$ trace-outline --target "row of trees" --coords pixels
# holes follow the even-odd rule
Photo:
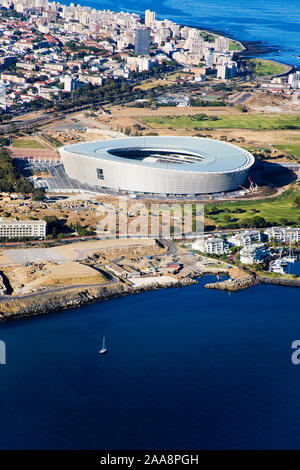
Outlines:
[[[47,231],[48,233],[47,238],[50,239],[59,238],[63,238],[71,235],[75,230],[79,236],[87,236],[96,234],[94,231],[81,226],[79,222],[74,223],[67,224],[67,219],[63,218],[59,219],[55,216],[45,216],[44,219],[47,223]]]
[[[10,156],[8,151],[5,147],[0,150],[0,192],[15,192],[25,194],[31,193],[34,200],[41,200],[45,197],[45,193],[44,189],[40,188],[34,188],[33,184],[22,175],[14,161]]]
[[[133,100],[144,97],[144,92],[139,89],[133,90],[131,85],[123,82],[117,82],[113,80],[107,80],[105,84],[101,87],[95,86],[91,84],[87,84],[79,88],[72,93],[67,94],[65,99],[55,104],[53,109],[56,111],[64,111],[73,108],[108,102],[110,103],[114,103]]]
[[[0,151],[0,192],[19,192],[25,194],[32,193],[34,189],[33,184],[24,177],[19,171],[14,161],[10,156],[8,150],[3,147]]]

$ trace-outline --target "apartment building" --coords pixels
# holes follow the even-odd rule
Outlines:
[[[246,231],[239,233],[236,234],[232,236],[228,237],[228,242],[232,243],[235,246],[242,247],[247,246],[253,243],[258,243],[262,241],[262,234],[257,230],[246,230]]]
[[[267,228],[264,233],[267,235],[268,239],[273,239],[284,242],[300,242],[300,228],[298,227],[293,228],[289,227],[285,228],[281,227],[270,227],[272,228]]]
[[[47,225],[45,221],[41,220],[0,220],[0,238],[45,238]]]
[[[198,250],[204,253],[221,255],[222,254],[226,253],[228,251],[228,247],[224,239],[216,237],[211,237],[206,239],[204,238],[200,239],[191,244],[192,249]]]

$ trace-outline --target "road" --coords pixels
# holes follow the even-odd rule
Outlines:
[[[166,246],[167,246],[168,250],[164,253],[163,254],[159,254],[153,255],[153,258],[158,259],[156,258],[161,258],[161,256],[176,256],[177,252],[177,248],[175,244],[169,240],[164,239],[162,240],[158,240],[158,241]]]

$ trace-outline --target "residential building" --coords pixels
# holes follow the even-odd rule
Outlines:
[[[262,243],[258,244],[254,244],[246,246],[240,250],[240,262],[243,264],[256,264],[262,262],[267,253],[266,254],[265,245]]]
[[[300,227],[295,228],[287,227],[288,228],[280,227],[270,227],[272,228],[267,228],[264,232],[267,236],[269,240],[273,239],[277,241],[286,242],[300,242]]]
[[[215,44],[215,48],[217,51],[224,52],[228,52],[229,50],[229,39],[225,37],[220,36],[216,39]]]
[[[246,231],[239,233],[236,234],[232,236],[227,239],[230,243],[234,245],[234,246],[243,247],[247,246],[253,243],[258,243],[262,241],[262,234],[257,230],[246,230]]]
[[[155,12],[151,11],[148,8],[145,12],[145,25],[149,27],[150,26],[154,23],[155,19]]]
[[[224,240],[223,238],[215,237],[211,237],[207,238],[202,238],[198,240],[197,240],[191,244],[191,248],[200,251],[204,253],[215,254],[220,255],[226,253],[228,250],[228,246]]]
[[[149,55],[150,47],[150,29],[146,27],[147,28],[140,28],[136,29],[135,36],[135,54],[138,55]]]
[[[217,78],[222,79],[226,79],[235,77],[237,74],[237,63],[233,61],[227,61],[227,62],[223,64],[217,65]]]
[[[73,91],[77,88],[78,88],[78,80],[74,78],[71,76],[65,76],[64,79],[64,90],[68,92],[72,92]]]
[[[138,57],[136,62],[137,66],[139,72],[148,71],[151,69],[152,65],[152,63],[150,59],[146,57],[142,56]]]
[[[41,220],[0,220],[0,238],[45,238],[46,234],[47,225],[45,221]]]
[[[298,71],[294,73],[288,75],[288,84],[294,89],[300,89],[300,71]]]

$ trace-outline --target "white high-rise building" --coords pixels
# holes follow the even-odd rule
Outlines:
[[[217,51],[224,52],[228,52],[229,50],[229,39],[225,37],[220,36],[216,38],[215,44],[215,48]]]
[[[288,75],[288,84],[294,89],[300,89],[300,71],[298,71],[294,73]]]
[[[237,74],[237,63],[233,61],[229,61],[226,63],[217,65],[217,78],[220,79],[226,79],[235,77]]]
[[[191,29],[189,33],[188,37],[186,41],[186,46],[192,54],[196,54],[201,55],[203,54],[203,49],[204,41],[200,34],[198,30],[192,29]]]
[[[152,64],[151,60],[147,57],[141,56],[139,56],[136,61],[137,67],[139,72],[148,71],[151,69]]]
[[[151,24],[153,24],[155,20],[155,12],[151,11],[148,8],[145,12],[145,25],[147,26],[151,26]]]
[[[2,109],[6,109],[7,105],[6,91],[6,87],[4,82],[1,79],[0,82],[0,106]]]
[[[64,90],[68,92],[71,92],[75,90],[78,86],[78,80],[73,78],[72,76],[66,75],[64,78]]]

